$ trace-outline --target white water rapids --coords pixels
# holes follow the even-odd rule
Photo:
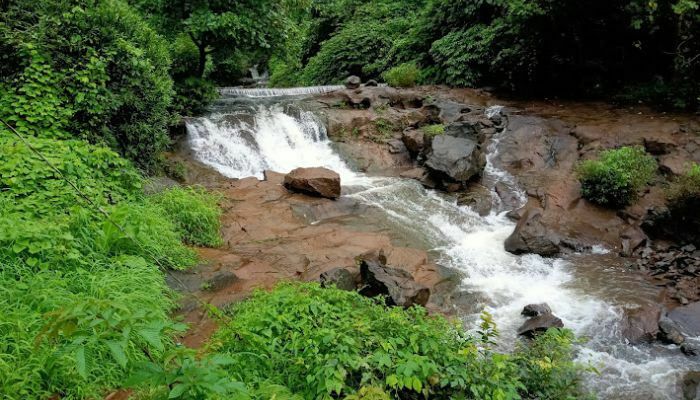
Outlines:
[[[323,125],[313,113],[299,110],[291,112],[280,104],[248,101],[242,108],[229,100],[214,107],[212,115],[188,121],[188,141],[197,159],[231,178],[254,176],[261,178],[264,170],[286,172],[297,167],[325,166],[339,173],[343,184],[343,195],[370,206],[390,228],[399,233],[419,238],[438,264],[461,271],[464,275],[463,289],[472,295],[472,309],[463,313],[465,324],[472,328],[478,321],[478,313],[484,309],[492,313],[505,343],[516,341],[515,330],[525,320],[519,314],[525,304],[547,302],[568,328],[589,340],[580,347],[579,360],[599,369],[600,374],[591,374],[586,384],[602,399],[679,399],[678,379],[681,371],[690,368],[689,361],[676,351],[660,346],[628,346],[620,336],[617,325],[622,304],[615,303],[615,276],[600,277],[610,269],[603,268],[594,280],[579,271],[586,269],[574,259],[547,259],[534,255],[516,256],[504,251],[503,242],[513,230],[515,224],[505,217],[505,210],[497,204],[497,211],[483,218],[466,206],[458,206],[455,199],[443,194],[425,189],[413,180],[370,176],[352,171],[334,150]],[[490,153],[483,182],[491,188],[499,181],[512,188],[517,188],[515,180],[490,162],[498,150],[498,135],[488,148]],[[515,193],[524,201],[524,193]]]

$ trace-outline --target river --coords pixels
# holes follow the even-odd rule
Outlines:
[[[493,195],[496,205],[490,214],[482,217],[468,207],[457,205],[456,198],[439,192],[425,189],[415,180],[366,175],[352,170],[334,149],[321,120],[315,113],[298,106],[302,96],[334,89],[319,87],[294,90],[223,90],[221,99],[212,106],[210,115],[188,121],[188,143],[197,159],[230,178],[261,177],[264,170],[287,172],[294,168],[323,166],[340,173],[344,196],[356,199],[369,207],[370,212],[356,216],[358,224],[376,224],[390,231],[403,244],[427,250],[435,263],[462,272],[462,289],[469,293],[471,302],[457,311],[468,329],[477,325],[479,315],[484,309],[492,314],[501,332],[501,345],[507,350],[516,340],[515,331],[523,321],[520,312],[525,304],[547,302],[568,328],[587,341],[578,347],[578,360],[596,367],[600,373],[587,376],[586,385],[601,399],[680,399],[678,381],[683,371],[700,367],[675,349],[660,345],[629,346],[621,336],[618,325],[623,307],[638,303],[655,290],[642,279],[620,268],[620,260],[599,245],[588,254],[576,254],[560,258],[545,258],[535,255],[517,256],[504,251],[503,242],[513,230],[515,224],[505,216],[508,209]],[[525,199],[514,178],[492,163],[499,150],[498,140],[503,131],[489,145],[483,184],[492,189],[498,181],[507,185],[521,201]],[[487,113],[499,113],[501,108],[490,107]]]

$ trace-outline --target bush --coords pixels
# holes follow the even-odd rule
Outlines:
[[[202,188],[194,187],[185,188],[175,187],[150,197],[149,201],[163,209],[168,217],[175,225],[183,241],[189,244],[203,246],[215,247],[221,245],[220,222],[221,211],[218,205],[221,197],[208,192]]]
[[[597,160],[585,160],[578,167],[578,175],[581,186],[582,196],[586,199],[597,204],[608,207],[624,207],[636,199],[639,191],[647,184],[654,175],[657,167],[656,162],[653,157],[649,155],[640,147],[624,147],[617,149],[603,151]]]
[[[75,206],[86,206],[87,204],[64,179],[64,177],[74,184],[96,204],[103,207],[125,200],[134,200],[141,197],[142,177],[131,163],[105,147],[93,146],[81,141],[73,140],[56,140],[31,137],[27,138],[30,145],[46,157],[51,164],[61,172],[61,175],[48,165],[25,144],[18,139],[0,132],[0,154],[3,154],[3,161],[0,165],[0,193],[8,199],[7,212],[17,211],[36,215],[65,214]]]
[[[5,58],[4,74],[0,74],[0,115],[24,134],[54,138],[76,137],[95,143],[104,143],[144,168],[151,171],[157,163],[157,156],[169,143],[166,129],[171,120],[170,109],[172,93],[172,81],[169,75],[170,59],[167,45],[128,4],[120,0],[90,1],[17,0],[9,3],[0,15],[0,48],[12,49],[12,56]]]
[[[522,352],[512,356],[491,352],[490,347],[494,332],[492,323],[486,319],[478,338],[466,334],[459,324],[454,324],[441,316],[429,316],[423,308],[390,308],[353,292],[321,288],[316,283],[300,284],[283,283],[271,292],[257,292],[248,300],[235,306],[229,313],[234,317],[214,335],[210,350],[228,355],[235,361],[227,367],[231,377],[253,388],[272,384],[285,386],[305,399],[356,398],[387,399],[386,392],[399,399],[434,398],[530,398],[529,393],[538,393],[543,398],[572,398],[580,393],[575,379],[564,384],[553,380],[576,376],[580,369],[570,359],[570,334],[560,336],[558,341],[550,340],[550,334],[544,335],[547,349],[558,356],[551,362],[544,351]],[[530,369],[528,373],[520,372],[523,365],[537,365],[548,361],[547,372]]]
[[[410,87],[415,86],[420,72],[415,63],[405,63],[390,69],[383,74],[384,78],[389,85],[393,87]]]

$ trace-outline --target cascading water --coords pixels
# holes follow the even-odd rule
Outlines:
[[[577,335],[590,339],[580,347],[579,360],[600,369],[600,375],[591,374],[587,385],[603,399],[674,399],[679,397],[677,380],[682,370],[690,369],[690,362],[681,355],[662,346],[633,347],[625,344],[618,331],[617,322],[620,318],[620,307],[630,302],[620,283],[626,276],[617,276],[615,270],[602,268],[606,261],[590,258],[606,256],[593,254],[565,259],[546,259],[536,255],[515,256],[504,250],[503,243],[514,227],[495,195],[496,211],[484,218],[447,195],[425,189],[414,180],[368,176],[352,171],[333,149],[323,126],[313,113],[299,109],[282,102],[241,102],[228,98],[216,104],[211,115],[188,121],[188,138],[195,157],[229,177],[238,178],[253,176],[260,178],[265,169],[285,172],[300,166],[325,166],[340,173],[344,195],[370,206],[372,223],[386,225],[399,236],[412,238],[413,243],[430,251],[437,263],[464,272],[463,288],[474,297],[473,308],[462,311],[466,326],[475,326],[480,312],[485,309],[493,315],[502,334],[503,346],[514,343],[516,330],[523,320],[519,313],[525,304],[547,301],[555,312]],[[492,164],[503,131],[493,139],[489,147],[483,183],[492,188],[498,183],[510,188],[521,202],[527,200],[512,177]],[[499,108],[489,108],[487,114],[500,112]]]

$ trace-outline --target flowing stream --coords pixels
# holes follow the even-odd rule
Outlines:
[[[297,167],[325,166],[339,173],[343,187],[343,195],[368,205],[372,214],[365,222],[381,225],[410,245],[428,250],[436,263],[463,273],[462,289],[471,297],[460,313],[467,327],[474,327],[482,310],[490,311],[498,325],[503,347],[507,349],[516,341],[515,331],[524,320],[519,314],[525,304],[547,302],[568,328],[589,340],[579,346],[578,360],[599,369],[599,374],[590,374],[586,384],[600,399],[680,399],[678,380],[682,371],[699,368],[676,349],[659,345],[629,346],[621,337],[618,328],[622,306],[637,303],[654,289],[614,264],[620,262],[601,248],[589,254],[572,255],[566,258],[545,258],[535,255],[514,256],[503,249],[503,242],[513,230],[515,224],[504,216],[507,211],[494,195],[495,211],[483,218],[466,206],[458,206],[456,200],[448,195],[425,189],[415,180],[369,176],[353,171],[334,150],[323,125],[315,114],[295,105],[300,100],[293,97],[255,98],[266,96],[262,91],[221,91],[226,95],[212,107],[210,115],[188,121],[188,141],[197,159],[231,178],[254,176],[261,178],[264,170],[286,172]],[[499,135],[490,143],[483,183],[489,188],[501,181],[522,201],[526,199],[511,176],[490,162],[498,151]],[[279,96],[327,92],[333,88],[318,87],[284,92],[268,91],[269,95]],[[486,112],[497,113],[501,109],[492,107]]]

